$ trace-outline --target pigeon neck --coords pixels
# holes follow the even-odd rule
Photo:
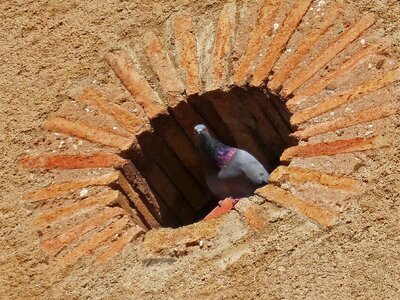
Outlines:
[[[206,156],[205,158],[207,162],[219,168],[221,168],[225,166],[235,154],[237,150],[236,148],[229,147],[215,139],[214,139],[208,132],[204,134],[202,141]]]

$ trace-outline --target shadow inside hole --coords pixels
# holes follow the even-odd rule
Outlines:
[[[223,143],[246,150],[257,158],[270,173],[279,165],[279,158],[285,148],[296,143],[290,136],[291,130],[289,124],[290,114],[280,99],[257,88],[242,88],[234,87],[229,92],[214,91],[201,95],[190,96],[186,102],[182,102],[170,110],[168,115],[163,115],[151,120],[152,129],[137,136],[138,146],[129,153],[129,157],[136,168],[144,178],[153,197],[157,203],[150,203],[142,192],[142,200],[157,217],[163,227],[175,227],[193,223],[201,219],[215,207],[220,199],[213,199],[205,182],[201,161],[195,144],[193,132],[194,126],[200,123],[207,125],[210,131]]]

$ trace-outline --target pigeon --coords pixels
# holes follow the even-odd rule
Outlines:
[[[259,161],[247,151],[225,145],[212,136],[209,132],[206,126],[202,124],[199,124],[194,127],[195,140],[203,165],[206,183],[210,190],[211,194],[219,200],[227,198],[239,199],[253,195],[254,191],[258,188],[266,184],[268,180],[269,174]]]

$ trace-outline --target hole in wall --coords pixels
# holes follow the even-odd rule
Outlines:
[[[242,88],[234,87],[228,91],[214,91],[199,95],[189,96],[187,102],[183,101],[169,111],[170,115],[163,115],[151,120],[152,130],[141,133],[137,138],[139,146],[132,150],[126,155],[145,179],[157,203],[157,209],[161,225],[165,227],[177,227],[190,224],[199,221],[215,207],[220,199],[215,199],[211,197],[204,179],[202,166],[198,152],[195,146],[193,127],[200,122],[205,124],[213,135],[225,144],[246,150],[258,159],[270,174],[279,164],[279,157],[286,148],[297,143],[290,135],[292,131],[289,124],[290,114],[282,100],[260,88],[248,87]],[[142,201],[147,202],[146,195],[141,195]]]

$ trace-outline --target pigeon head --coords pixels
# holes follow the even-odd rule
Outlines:
[[[199,135],[204,132],[208,132],[208,130],[206,126],[202,124],[199,124],[194,127],[194,131],[196,135]]]

